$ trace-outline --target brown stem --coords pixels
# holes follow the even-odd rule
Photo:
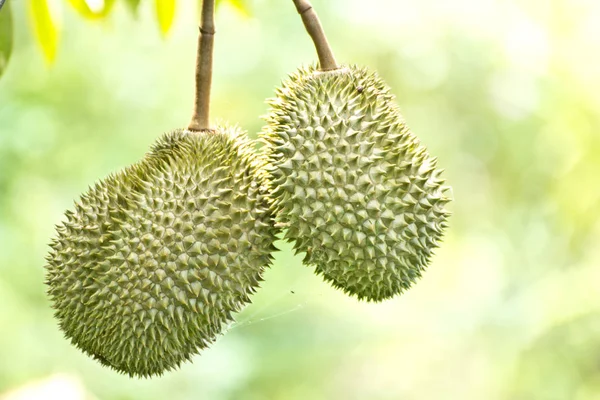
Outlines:
[[[328,42],[325,34],[317,14],[309,0],[293,0],[294,3],[298,12],[301,16],[306,29],[313,41],[318,54],[319,62],[321,71],[326,71],[338,69],[338,67],[332,50]]]
[[[212,77],[213,53],[215,29],[214,16],[215,0],[204,0],[202,4],[202,18],[198,42],[196,66],[196,88],[194,109],[192,119],[188,127],[189,131],[205,131],[210,130],[209,114],[210,104],[210,97]]]

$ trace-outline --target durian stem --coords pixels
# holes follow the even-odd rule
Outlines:
[[[335,70],[339,68],[337,64],[332,50],[329,44],[317,14],[309,0],[293,0],[294,3],[298,12],[301,16],[305,27],[312,39],[318,54],[320,69],[322,71],[326,71]]]
[[[214,15],[215,5],[215,0],[203,0],[202,5],[202,11],[201,24],[199,31],[196,66],[196,88],[194,109],[192,119],[188,127],[189,131],[210,131],[209,110],[210,112],[210,97],[212,78],[213,52],[215,29]]]

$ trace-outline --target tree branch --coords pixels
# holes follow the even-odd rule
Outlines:
[[[199,31],[196,66],[196,88],[194,108],[192,119],[188,127],[189,131],[210,131],[209,113],[210,107],[210,97],[212,78],[213,52],[215,29],[214,16],[215,4],[215,0],[204,0],[202,4],[202,19]]]
[[[321,71],[325,71],[334,70],[339,68],[337,64],[332,50],[329,44],[319,19],[309,0],[293,0],[294,3],[298,12],[301,16],[306,29],[313,41],[317,52]]]

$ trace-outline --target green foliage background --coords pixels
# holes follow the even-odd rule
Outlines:
[[[171,23],[157,21],[156,2],[141,2],[134,17],[125,1],[113,3],[109,16],[87,20],[74,7],[62,7],[54,59],[41,50],[27,1],[9,0],[14,21],[14,52],[0,83],[0,399],[15,399],[15,391],[52,381],[55,385],[27,398],[49,399],[53,389],[61,399],[318,399],[422,399],[591,400],[600,398],[600,184],[600,4],[584,0],[456,0],[449,2],[430,0],[313,0],[340,61],[367,65],[379,72],[393,89],[409,124],[445,168],[455,199],[447,238],[421,282],[403,296],[381,304],[360,303],[325,285],[284,243],[255,300],[213,347],[176,372],[154,380],[132,380],[103,368],[71,346],[57,328],[43,288],[43,260],[53,228],[74,199],[94,181],[140,158],[161,132],[186,125],[191,114],[197,7],[193,0],[176,2]],[[254,135],[261,129],[266,99],[286,74],[316,58],[290,0],[248,0],[243,8],[224,3],[217,16],[213,117],[237,122]]]

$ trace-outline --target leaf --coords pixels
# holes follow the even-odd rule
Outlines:
[[[2,75],[7,65],[12,52],[13,42],[13,29],[12,16],[9,4],[4,4],[4,7],[0,6],[0,76]],[[4,0],[0,0],[0,4],[2,4]]]
[[[46,61],[50,63],[54,61],[56,55],[58,43],[58,29],[53,19],[49,9],[48,0],[29,0],[29,10],[34,31],[37,41],[41,48]]]
[[[69,4],[80,14],[84,17],[88,19],[101,19],[107,16],[111,10],[116,0],[68,0]]]
[[[174,20],[175,12],[176,0],[155,0],[156,13],[157,15],[160,30],[163,36],[167,34],[172,26]]]
[[[137,13],[141,0],[125,0],[126,3],[135,16]]]
[[[227,0],[230,5],[238,11],[238,12],[247,17],[250,16],[250,11],[246,0]]]
[[[251,15],[251,13],[248,4],[248,0],[216,0],[216,5],[217,9],[221,4],[227,3],[233,7],[235,9],[242,15],[247,17]]]

